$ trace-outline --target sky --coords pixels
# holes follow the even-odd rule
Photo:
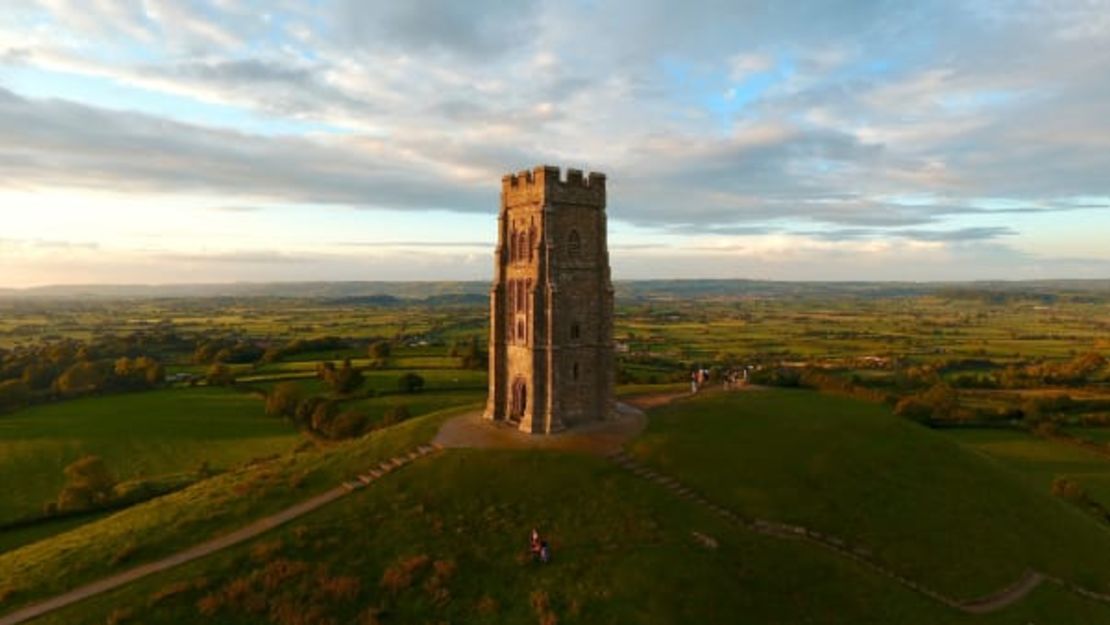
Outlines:
[[[1110,0],[1040,0],[751,2],[742,0],[380,1],[366,0],[0,0],[0,288],[55,284],[342,280],[489,280],[501,175],[545,163],[607,173],[612,271],[616,279],[711,277],[789,280],[954,280],[1110,277]]]

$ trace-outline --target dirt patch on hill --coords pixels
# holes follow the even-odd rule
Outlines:
[[[646,418],[642,409],[630,404],[618,404],[618,414],[613,418],[548,435],[535,435],[524,433],[508,425],[482,419],[481,412],[468,413],[447,421],[436,435],[434,442],[446,448],[478,448],[533,449],[582,452],[603,455],[610,454],[621,449],[622,445],[642,432],[646,424]]]

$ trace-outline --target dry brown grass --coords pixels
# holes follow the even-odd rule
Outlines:
[[[106,620],[106,625],[119,625],[132,620],[134,616],[134,611],[129,608],[117,608],[109,614]]]
[[[381,587],[394,594],[411,587],[416,575],[429,564],[431,560],[427,555],[422,554],[414,556],[400,558],[385,570],[380,583]]]
[[[250,551],[251,558],[257,561],[266,561],[271,559],[283,550],[284,544],[281,538],[269,541],[261,542],[253,546]]]
[[[547,592],[543,590],[534,590],[530,596],[530,602],[537,616],[540,625],[557,625],[558,618],[552,607],[550,598]]]

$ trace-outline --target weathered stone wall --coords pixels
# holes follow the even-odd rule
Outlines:
[[[486,418],[519,422],[520,429],[541,434],[609,416],[613,405],[612,292],[607,248],[604,175],[569,169],[565,181],[556,167],[540,167],[504,177],[494,284],[491,290],[490,389]]]

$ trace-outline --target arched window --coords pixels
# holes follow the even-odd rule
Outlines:
[[[570,338],[573,340],[578,340],[580,337],[580,324],[577,322],[573,322],[570,328]]]
[[[518,320],[517,327],[517,334],[518,342],[522,343],[526,343],[526,328],[524,320]]]
[[[529,229],[528,246],[528,261],[531,262],[534,260],[534,253],[536,242],[536,231],[534,227]]]
[[[569,257],[574,258],[578,258],[581,254],[581,238],[577,230],[572,230],[568,236],[567,249]]]

